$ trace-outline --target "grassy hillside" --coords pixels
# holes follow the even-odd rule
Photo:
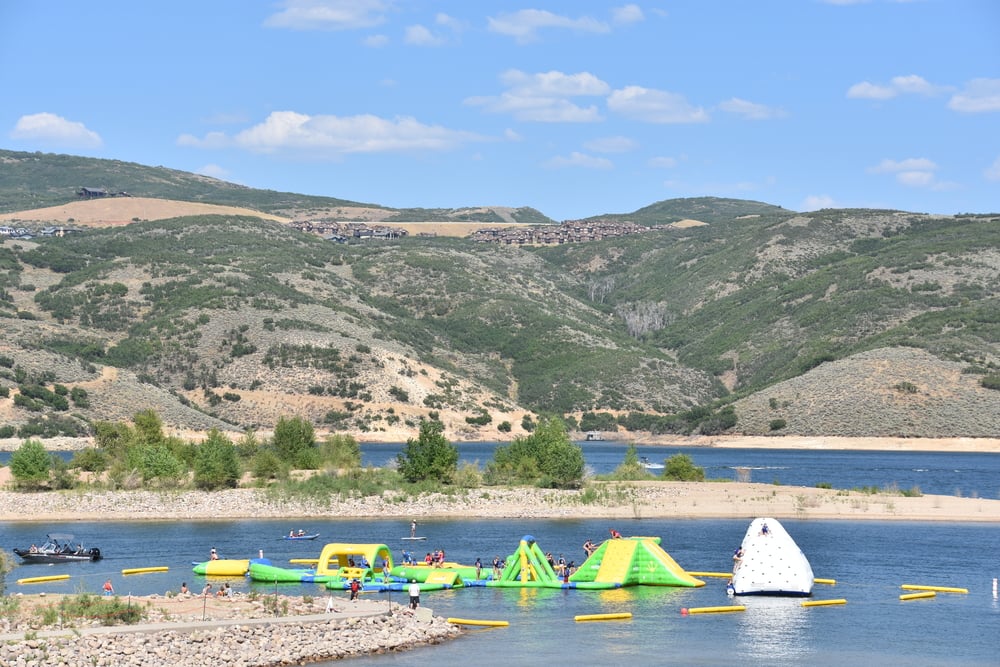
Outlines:
[[[995,436],[1000,430],[1000,395],[981,380],[998,375],[1000,359],[1000,219],[991,215],[935,216],[883,210],[829,210],[800,214],[759,202],[702,198],[660,202],[621,217],[658,227],[645,234],[555,247],[509,248],[444,238],[412,238],[358,245],[336,245],[256,217],[204,216],[136,223],[63,238],[0,242],[0,438],[11,431],[85,433],[96,419],[123,419],[152,406],[175,428],[268,428],[284,415],[304,415],[321,427],[409,437],[422,417],[438,416],[457,440],[519,435],[541,414],[565,414],[582,428],[636,428],[679,433],[710,429],[765,433]],[[161,183],[165,192],[254,208],[320,206],[309,198],[245,189],[189,174],[116,162],[0,151],[0,203],[8,207],[45,205],[35,199],[85,184],[134,190],[134,186],[80,178],[118,174],[124,182]],[[387,218],[514,219],[523,222],[545,219],[537,210],[493,207],[484,209],[386,210]],[[688,217],[708,223],[683,229],[663,225]]]

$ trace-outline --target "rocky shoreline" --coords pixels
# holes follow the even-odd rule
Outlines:
[[[33,630],[22,628],[20,635],[9,633],[0,637],[0,664],[20,667],[65,666],[162,667],[166,665],[217,665],[239,667],[276,667],[280,665],[299,665],[371,654],[394,652],[453,639],[462,632],[458,627],[432,615],[429,609],[419,609],[416,613],[396,603],[389,604],[360,601],[343,610],[277,618],[242,610],[252,616],[226,619],[191,620],[183,618],[131,626],[66,627],[55,630]]]

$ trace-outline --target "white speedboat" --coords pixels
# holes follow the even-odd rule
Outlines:
[[[648,457],[642,456],[644,457],[640,457],[640,462],[643,467],[647,470],[663,470],[665,466],[661,463],[655,463],[650,461]]]

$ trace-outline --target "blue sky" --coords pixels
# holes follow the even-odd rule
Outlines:
[[[1000,3],[995,0],[662,0],[632,3],[583,0],[201,0],[140,1],[0,0],[0,146],[13,150],[51,152],[123,160],[206,174],[252,187],[336,197],[396,207],[531,206],[558,220],[629,211],[672,197],[712,196],[754,199],[801,211],[829,207],[882,207],[933,213],[1000,212]]]

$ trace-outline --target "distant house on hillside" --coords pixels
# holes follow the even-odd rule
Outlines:
[[[81,187],[81,189],[76,193],[79,197],[88,199],[106,197],[110,195],[105,188],[99,188]]]

